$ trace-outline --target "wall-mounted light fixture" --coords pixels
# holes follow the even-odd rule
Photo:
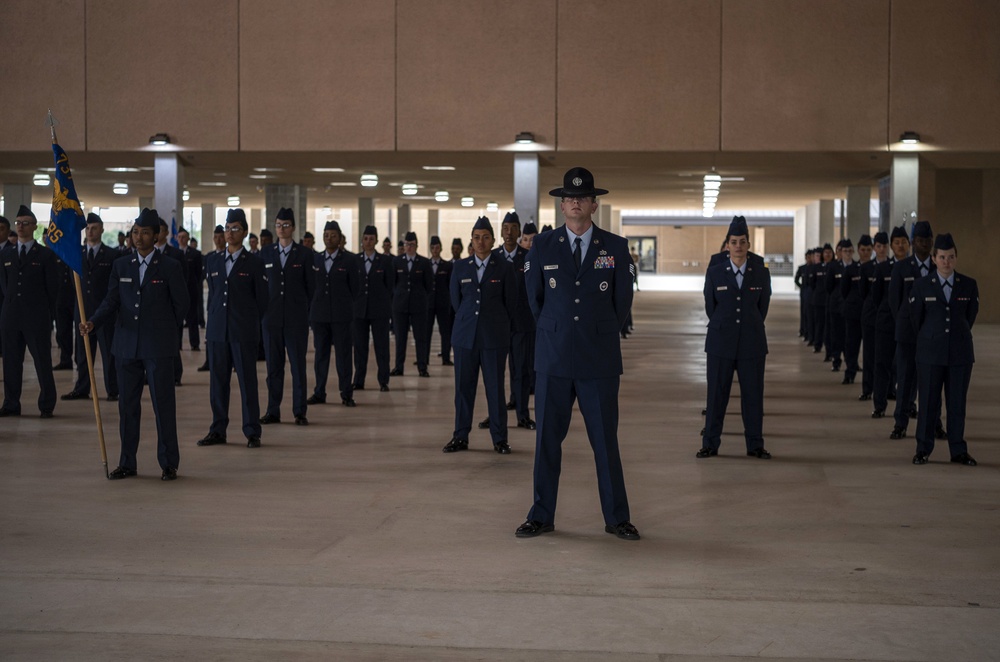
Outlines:
[[[150,137],[149,143],[155,146],[163,146],[171,143],[168,134],[164,133],[157,133]]]
[[[515,142],[519,144],[530,144],[536,142],[533,133],[529,132],[521,132],[516,135]]]
[[[33,180],[33,184],[37,186],[46,186],[50,184],[51,180],[49,175],[44,173],[39,173],[34,175]]]
[[[901,134],[900,139],[900,143],[912,145],[920,143],[921,141],[919,134],[915,132],[911,131],[906,131]]]

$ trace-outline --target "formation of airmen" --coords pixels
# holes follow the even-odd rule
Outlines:
[[[214,249],[203,257],[184,228],[178,232],[179,249],[168,244],[168,226],[155,210],[143,209],[117,249],[102,243],[103,223],[95,213],[87,217],[81,282],[85,312],[74,311],[79,336],[91,334],[102,357],[105,392],[119,406],[121,454],[111,480],[136,476],[142,390],[150,389],[163,480],[175,480],[179,463],[175,389],[183,385],[180,355],[185,326],[191,351],[200,351],[202,321],[213,420],[198,446],[227,444],[233,371],[240,390],[241,432],[248,448],[260,448],[263,425],[281,424],[286,360],[291,366],[293,423],[308,426],[308,407],[325,403],[332,355],[341,405],[355,407],[354,392],[366,389],[369,352],[374,347],[378,391],[388,392],[391,377],[404,375],[411,329],[418,376],[427,377],[435,322],[441,338],[441,364],[455,367],[455,426],[444,453],[467,451],[480,373],[486,390],[488,415],[477,427],[488,429],[495,452],[509,455],[508,411],[514,411],[518,427],[536,431],[533,507],[515,535],[528,539],[553,530],[561,451],[575,403],[579,402],[595,454],[605,531],[628,541],[640,538],[631,522],[617,442],[618,388],[622,367],[620,341],[628,328],[636,267],[625,240],[592,223],[600,190],[587,169],[572,168],[552,195],[560,198],[566,225],[540,232],[511,212],[501,221],[500,246],[489,218],[476,220],[464,258],[462,239],[452,241],[450,260],[443,259],[441,239],[432,236],[430,258],[418,254],[416,234],[406,233],[396,256],[387,237],[379,254],[375,227],[365,227],[359,254],[348,251],[338,221],[326,222],[319,251],[308,232],[296,243],[294,212],[281,208],[274,219],[276,242],[269,232],[245,247],[249,228],[243,209],[232,209],[213,235]],[[971,330],[979,308],[976,281],[956,271],[957,249],[950,234],[934,236],[928,222],[917,222],[910,238],[903,228],[859,238],[857,262],[850,239],[809,251],[794,280],[800,288],[800,335],[850,386],[861,372],[861,400],[874,402],[873,418],[883,418],[894,399],[892,440],[906,437],[910,419],[917,418],[915,464],[926,464],[937,440],[948,439],[951,462],[975,467],[964,440],[965,404],[974,356]],[[764,365],[768,350],[764,328],[771,295],[771,278],[762,258],[750,251],[750,233],[744,217],[736,217],[706,273],[708,397],[699,459],[717,456],[733,379],[739,375],[747,456],[769,460],[762,433]],[[24,351],[31,352],[40,385],[38,407],[42,418],[51,418],[57,400],[51,356],[51,329],[66,295],[66,269],[53,252],[33,239],[38,219],[22,205],[12,226],[0,216],[0,337],[4,366],[4,396],[0,417],[19,416]],[[78,380],[62,400],[91,398],[90,374],[77,340]],[[260,408],[256,364],[261,353],[266,364],[267,406]],[[312,331],[314,352],[314,390],[307,395],[307,343]],[[390,368],[389,335],[395,335],[395,360]],[[529,398],[536,397],[537,422],[530,417]],[[940,421],[942,402],[947,406],[947,430]]]
[[[858,260],[854,260],[854,246],[849,238],[842,239],[834,249],[830,244],[806,252],[806,263],[797,269],[794,279],[800,293],[800,336],[837,373],[844,367],[842,385],[854,385],[858,371],[862,373],[860,400],[873,402],[872,418],[894,417],[889,439],[898,440],[907,436],[911,419],[916,419],[914,464],[926,464],[937,440],[948,440],[951,462],[976,467],[964,438],[966,401],[974,357],[972,329],[979,311],[977,281],[955,271],[958,252],[951,234],[934,235],[929,221],[917,221],[908,235],[904,227],[858,238]],[[941,421],[942,387],[947,412],[945,428]],[[894,401],[894,409],[889,413],[889,402]]]

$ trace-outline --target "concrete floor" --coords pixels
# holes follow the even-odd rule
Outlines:
[[[557,532],[526,541],[512,536],[530,506],[533,433],[512,429],[510,457],[493,454],[487,432],[474,430],[470,452],[444,456],[453,421],[451,369],[432,365],[432,379],[393,378],[391,393],[358,392],[355,410],[331,404],[309,408],[310,427],[266,426],[260,451],[238,444],[200,449],[194,444],[208,429],[207,374],[194,372],[204,355],[185,351],[185,385],[178,391],[182,458],[178,482],[160,482],[151,410],[146,406],[138,478],[109,483],[103,477],[90,402],[60,402],[50,422],[28,415],[0,423],[0,659],[167,659],[548,660],[1000,660],[1000,406],[1000,327],[979,326],[967,438],[979,468],[951,465],[941,445],[926,467],[910,465],[914,441],[889,441],[891,419],[871,420],[870,409],[796,338],[797,299],[774,300],[769,325],[765,436],[773,461],[745,457],[737,398],[731,405],[721,457],[696,461],[704,393],[704,319],[698,295],[643,291],[636,296],[636,334],[624,343],[620,439],[633,516],[644,540],[625,543],[603,532],[592,459],[579,414],[566,441]],[[118,463],[117,410],[102,401],[111,467]],[[23,410],[31,414],[38,389],[29,366]],[[56,373],[60,394],[71,387],[70,373]]]

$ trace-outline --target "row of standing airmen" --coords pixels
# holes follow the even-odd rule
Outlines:
[[[434,320],[441,333],[442,364],[450,366],[452,328],[455,317],[449,285],[452,269],[461,259],[462,241],[453,241],[451,261],[442,258],[440,240],[431,238],[431,258],[416,254],[416,235],[407,233],[399,256],[376,252],[377,232],[371,225],[364,231],[361,254],[347,252],[339,226],[334,220],[324,227],[322,253],[294,240],[294,215],[290,209],[280,209],[274,226],[279,240],[253,253],[242,248],[248,229],[244,212],[236,208],[214,234],[216,250],[205,256],[189,245],[185,230],[179,231],[181,249],[169,245],[166,222],[153,210],[143,210],[122,249],[102,244],[103,222],[95,213],[88,216],[83,258],[82,299],[91,319],[81,323],[77,349],[78,379],[64,400],[90,398],[90,376],[82,346],[82,333],[93,333],[102,358],[107,399],[120,401],[122,456],[112,479],[136,475],[140,389],[148,383],[157,420],[158,454],[164,479],[174,478],[179,460],[176,437],[174,389],[181,385],[183,370],[178,352],[186,325],[192,350],[199,350],[202,281],[207,279],[209,295],[206,345],[213,419],[208,434],[197,443],[204,446],[226,443],[231,374],[236,371],[241,393],[242,429],[249,447],[260,447],[261,425],[280,423],[286,355],[291,368],[294,422],[305,426],[307,405],[324,403],[332,349],[342,404],[355,407],[353,392],[365,388],[370,340],[374,346],[379,390],[388,391],[389,377],[404,375],[409,331],[414,331],[418,374],[426,378]],[[0,337],[8,340],[5,356],[5,396],[0,416],[21,415],[20,392],[25,347],[32,354],[41,387],[38,404],[43,418],[51,417],[56,399],[50,352],[52,322],[72,280],[54,253],[33,241],[38,219],[23,205],[15,222],[18,239],[5,247],[0,292],[13,301],[0,312]],[[506,407],[478,425],[490,429],[498,452],[506,452],[506,409],[515,409],[519,427],[534,429],[527,405],[532,383],[534,323],[522,296],[514,307],[508,340],[512,395]],[[537,229],[528,223],[522,233],[517,214],[508,214],[502,225],[503,245],[495,251],[523,279],[524,241],[530,242]],[[263,417],[259,411],[255,363],[261,343],[267,363],[267,404]],[[306,346],[311,328],[315,345],[315,390],[306,397]],[[389,330],[396,336],[395,366],[389,369]]]
[[[950,233],[934,236],[929,221],[917,221],[912,227],[912,238],[902,226],[858,239],[858,260],[854,260],[854,247],[850,239],[842,239],[835,249],[829,244],[807,251],[805,264],[798,268],[794,279],[800,293],[800,337],[838,373],[844,367],[843,385],[854,384],[859,371],[863,380],[859,401],[873,401],[872,419],[880,419],[887,415],[889,401],[894,401],[892,440],[905,438],[911,419],[917,419],[915,464],[926,464],[937,440],[948,440],[951,462],[975,467],[964,438],[966,403],[974,356],[972,329],[978,313],[979,295],[976,280],[955,271],[958,250]],[[942,387],[947,413],[947,429],[941,422]]]

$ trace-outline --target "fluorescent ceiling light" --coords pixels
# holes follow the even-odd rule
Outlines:
[[[717,181],[704,181],[704,190],[710,190],[714,189],[717,190],[721,188],[721,182]]]
[[[44,173],[34,174],[33,181],[34,185],[39,186],[46,186],[50,184],[51,180],[49,175]]]
[[[378,177],[375,173],[367,172],[361,175],[360,182],[363,187],[374,187],[378,185]]]
[[[442,191],[436,191],[434,197],[435,201],[440,202],[447,202],[450,197],[448,191]]]
[[[129,173],[140,172],[140,169],[136,167],[109,167],[104,169],[108,172],[121,173]]]
[[[452,166],[422,166],[422,170],[433,171],[454,171],[456,167]]]
[[[714,181],[721,181],[721,176],[716,174],[706,174],[703,178],[705,182]]]
[[[418,187],[415,183],[411,182],[407,182],[402,185],[401,190],[404,195],[415,195],[418,191]]]
[[[259,167],[252,169],[256,172],[260,172],[264,173],[269,172],[282,172],[285,170],[282,168],[275,168]]]
[[[490,212],[497,212],[499,209],[499,205],[495,202],[491,201],[487,203],[486,210]]]
[[[319,173],[337,173],[344,172],[344,168],[334,167],[315,167],[310,170]]]
[[[186,190],[185,189],[182,193],[182,200],[187,202],[190,198],[190,191]]]
[[[227,202],[228,206],[233,207],[238,207],[240,204],[240,199],[238,195],[232,195],[227,198]]]
[[[113,193],[119,195],[126,195],[129,189],[127,183],[120,182],[113,184]]]
[[[327,185],[334,187],[353,187],[358,185],[354,182],[331,182]]]
[[[199,186],[218,187],[224,187],[228,185],[224,182],[199,182],[198,184]]]
[[[461,198],[461,207],[470,207],[474,206],[474,198],[471,196],[465,196]]]
[[[273,177],[265,174],[253,174],[248,176],[250,179],[261,180],[265,180]]]

